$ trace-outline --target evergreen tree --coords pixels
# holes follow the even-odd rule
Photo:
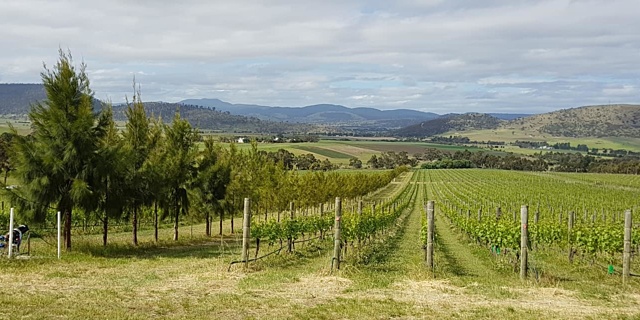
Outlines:
[[[20,181],[20,187],[14,190],[22,208],[33,214],[31,218],[38,221],[43,221],[50,205],[64,214],[64,230],[65,246],[67,250],[71,249],[72,212],[76,207],[88,212],[95,209],[96,205],[94,189],[96,180],[93,164],[99,163],[98,155],[99,141],[105,136],[108,125],[107,117],[100,117],[93,110],[93,94],[89,86],[89,80],[85,71],[86,67],[84,63],[76,71],[70,52],[59,51],[60,57],[53,69],[45,69],[41,75],[47,98],[44,102],[33,105],[29,114],[32,125],[32,134],[28,136],[15,135],[13,143],[16,169],[16,176]]]
[[[189,201],[187,189],[197,173],[196,168],[197,142],[199,139],[199,133],[185,120],[180,118],[179,112],[177,111],[171,125],[165,127],[166,141],[164,152],[165,152],[165,161],[162,165],[163,171],[169,190],[169,202],[174,212],[174,240],[178,240],[179,216],[187,214],[189,209]]]
[[[205,234],[211,237],[211,220],[210,211],[217,213],[223,212],[223,203],[230,180],[230,167],[224,162],[219,160],[220,148],[214,144],[212,138],[205,140],[205,149],[202,151],[198,166],[198,174],[197,179],[194,185],[200,200],[204,204],[205,220]]]
[[[127,154],[128,152],[131,160],[129,164],[129,175],[128,180],[129,184],[129,190],[128,197],[130,200],[129,206],[132,211],[132,239],[133,245],[138,245],[137,229],[138,229],[138,215],[140,208],[148,198],[148,182],[143,171],[143,166],[149,156],[150,150],[149,146],[150,142],[150,123],[145,111],[144,105],[140,97],[139,89],[134,95],[132,103],[129,103],[126,111],[127,120],[126,129],[123,133]],[[135,89],[135,80],[134,82],[134,91]]]
[[[94,168],[96,173],[95,176],[98,181],[95,185],[95,190],[98,194],[99,213],[98,218],[103,224],[103,245],[107,246],[109,219],[121,219],[128,195],[127,180],[129,173],[126,166],[130,163],[129,153],[124,151],[122,138],[119,133],[112,116],[112,109],[109,104],[103,110],[102,116],[107,124],[106,134],[99,142],[98,155],[95,159]]]

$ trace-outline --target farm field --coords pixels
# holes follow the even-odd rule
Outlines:
[[[350,157],[356,157],[365,163],[370,159],[372,155],[378,155],[384,152],[407,152],[409,156],[419,153],[424,153],[427,148],[435,148],[440,150],[453,151],[483,151],[493,153],[502,153],[479,148],[419,142],[381,141],[366,141],[354,140],[350,141],[334,140],[321,140],[320,142],[306,143],[258,143],[258,149],[270,152],[274,152],[280,149],[284,149],[296,155],[312,153],[315,158],[322,160],[329,159],[332,163],[348,165]],[[247,149],[251,147],[250,144],[235,144],[240,149]]]
[[[640,151],[640,139],[627,137],[582,137],[578,138],[562,137],[557,137],[549,135],[542,135],[536,132],[516,129],[503,128],[499,129],[475,130],[455,132],[449,132],[441,135],[443,136],[456,135],[461,135],[467,137],[471,140],[480,141],[494,141],[515,142],[516,140],[527,141],[546,141],[550,144],[566,142],[570,142],[573,147],[579,144],[585,144],[590,148],[597,148],[624,149],[634,151]],[[516,152],[515,150],[508,150]]]
[[[359,220],[355,201],[344,199],[345,253],[340,270],[331,270],[333,238],[313,239],[312,234],[302,235],[292,252],[281,252],[249,264],[246,270],[240,263],[230,267],[229,262],[240,259],[241,233],[232,233],[226,220],[222,236],[203,237],[203,225],[181,226],[182,240],[170,242],[171,228],[162,229],[159,244],[152,243],[152,230],[141,231],[139,248],[129,245],[130,233],[111,233],[109,247],[101,247],[99,234],[76,235],[73,252],[63,254],[63,259],[55,260],[55,248],[37,237],[32,240],[32,257],[19,257],[14,260],[0,259],[0,280],[12,293],[0,295],[0,316],[45,319],[125,318],[130,319],[378,319],[399,318],[540,319],[544,318],[585,319],[634,318],[640,316],[640,282],[636,277],[623,286],[620,274],[607,275],[606,264],[612,263],[618,271],[621,258],[616,243],[605,243],[592,251],[582,248],[577,240],[565,240],[566,233],[557,238],[533,238],[530,260],[531,277],[522,282],[513,268],[514,256],[509,241],[493,239],[491,246],[470,236],[461,226],[471,226],[478,209],[482,209],[481,221],[491,222],[486,226],[518,226],[511,214],[527,203],[532,211],[539,210],[539,224],[564,232],[569,210],[576,213],[576,231],[585,226],[594,229],[606,228],[616,234],[621,224],[618,212],[639,207],[637,181],[620,185],[609,175],[544,174],[490,170],[422,170],[405,173],[383,188],[363,198],[365,211]],[[434,200],[436,209],[434,273],[425,266],[422,235],[425,200]],[[357,239],[359,221],[368,221],[374,217],[391,219],[368,237]],[[318,208],[296,212],[301,220],[313,217]],[[269,245],[265,237],[260,254],[275,251],[278,242]],[[570,245],[579,249],[572,263],[566,258]],[[640,262],[634,256],[631,271],[640,272]],[[498,205],[502,210],[502,217],[496,223],[495,215]],[[253,225],[259,226],[263,215],[256,215]],[[327,214],[332,221],[331,208],[326,205]],[[369,212],[374,201],[378,211]],[[243,220],[236,218],[236,230]],[[531,228],[543,234],[531,221]],[[495,244],[503,250],[495,254]],[[465,215],[471,209],[473,220]],[[252,240],[251,257],[256,248]]]

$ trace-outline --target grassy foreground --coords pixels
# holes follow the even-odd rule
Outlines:
[[[505,319],[531,319],[552,318],[583,319],[640,318],[640,292],[637,279],[627,289],[617,285],[620,279],[595,276],[592,270],[563,270],[571,267],[555,256],[539,257],[539,263],[558,263],[557,270],[549,269],[555,277],[541,282],[529,281],[523,282],[484,251],[470,243],[453,229],[443,217],[436,216],[436,270],[434,275],[424,267],[419,234],[423,212],[421,199],[406,211],[395,229],[376,241],[364,262],[355,264],[348,255],[341,271],[331,273],[330,267],[332,240],[309,242],[297,246],[294,254],[282,253],[250,265],[248,269],[236,264],[227,272],[230,261],[240,258],[239,234],[230,235],[227,223],[224,237],[202,238],[203,226],[195,226],[192,236],[189,227],[181,228],[181,241],[162,240],[158,245],[151,242],[151,231],[141,233],[142,246],[135,248],[128,245],[129,233],[113,234],[111,246],[101,248],[97,234],[74,238],[74,251],[56,260],[54,247],[34,240],[35,254],[29,258],[12,260],[0,259],[0,280],[5,289],[0,298],[0,315],[4,318],[61,319],[147,319],[151,318],[172,319],[443,319],[451,318],[470,319],[500,318]],[[392,195],[409,180],[406,176],[373,196],[382,198]],[[420,183],[419,200],[431,185]],[[160,238],[170,239],[171,229],[163,229]],[[276,248],[264,248],[263,253]]]

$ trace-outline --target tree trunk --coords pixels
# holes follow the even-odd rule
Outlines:
[[[103,246],[107,247],[108,233],[108,216],[105,212],[105,215],[103,221]]]
[[[224,210],[220,210],[219,213],[219,235],[222,236],[223,232],[223,220]]]
[[[209,215],[210,217],[208,210],[206,210],[205,215],[205,232],[206,236],[210,237],[211,235],[210,220]]]
[[[70,209],[66,209],[65,212],[64,232],[65,246],[65,247],[67,251],[71,251],[71,240],[72,214],[72,210]]]
[[[174,241],[177,241],[178,239],[179,218],[179,216],[180,209],[178,199],[176,196],[175,205],[175,212],[174,231]]]
[[[157,201],[158,200],[154,201],[154,237],[156,244],[158,241],[158,205]]]
[[[134,202],[133,212],[132,227],[133,227],[132,231],[133,241],[133,245],[136,246],[138,245],[137,233],[138,227],[138,219],[137,215],[138,211],[137,204],[138,203]]]

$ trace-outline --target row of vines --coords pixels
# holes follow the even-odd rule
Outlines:
[[[414,183],[408,183],[412,176],[407,174],[395,185],[389,185],[384,189],[393,188],[397,189],[386,198],[382,198],[374,194],[366,201],[361,197],[343,199],[342,230],[342,248],[345,254],[349,251],[358,252],[394,227],[395,223],[413,201],[417,190]],[[256,240],[256,248],[255,255],[257,258],[262,243],[272,246],[276,245],[283,249],[286,243],[287,252],[295,251],[295,243],[314,239],[325,240],[334,225],[335,217],[335,206],[330,203],[321,203],[311,208],[304,208],[300,210],[290,210],[285,214],[271,215],[264,219],[262,215],[253,216],[251,235]]]
[[[438,211],[444,214],[450,222],[478,243],[490,247],[494,253],[507,252],[517,253],[520,247],[520,205],[529,205],[529,248],[535,250],[550,248],[568,249],[570,261],[577,252],[594,258],[602,257],[611,262],[623,251],[624,224],[623,214],[626,209],[636,209],[640,201],[637,190],[626,188],[615,188],[598,184],[577,182],[573,179],[563,179],[564,176],[542,175],[520,172],[489,170],[430,170],[427,175],[429,186],[429,199],[438,202]],[[640,234],[636,232],[632,238],[632,246],[637,249],[640,244]]]

